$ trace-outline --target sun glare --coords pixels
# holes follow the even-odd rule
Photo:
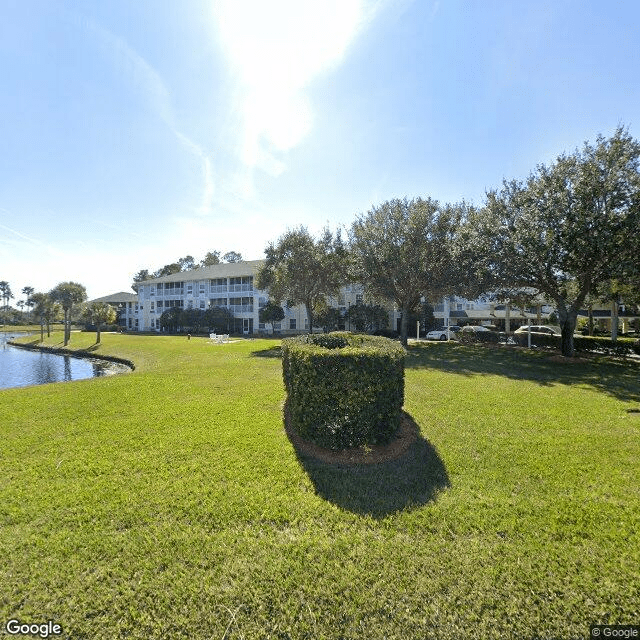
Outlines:
[[[273,175],[284,171],[284,164],[273,156],[273,152],[284,152],[299,144],[312,127],[313,109],[304,90],[317,76],[338,64],[365,20],[365,6],[361,0],[334,0],[321,3],[297,0],[281,0],[274,2],[225,0],[216,3],[215,14],[220,41],[236,85],[239,112],[243,120],[244,131],[241,154],[244,163],[250,167],[257,167]]]

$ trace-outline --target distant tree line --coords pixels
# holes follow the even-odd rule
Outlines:
[[[192,308],[190,309],[181,309],[177,307],[173,307],[164,311],[161,315],[159,320],[160,328],[165,331],[171,332],[175,332],[179,331],[197,333],[206,330],[214,330],[220,333],[228,333],[232,332],[233,322],[235,318],[234,314],[227,308],[218,306],[212,306],[205,310]]]
[[[193,256],[189,255],[178,259],[176,262],[167,264],[160,268],[152,272],[147,269],[142,269],[133,276],[132,290],[138,292],[138,283],[151,279],[170,275],[195,269],[199,267],[205,267],[223,263],[234,263],[242,261],[242,255],[234,251],[230,251],[221,256],[220,251],[209,251],[202,260],[198,262]]]

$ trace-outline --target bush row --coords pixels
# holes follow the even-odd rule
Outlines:
[[[455,335],[458,341],[464,344],[489,343],[499,343],[499,333],[494,331],[483,331],[479,332],[471,331],[460,331]]]
[[[382,337],[336,332],[328,334],[303,335],[283,340],[282,345],[284,382],[287,392],[287,408],[289,424],[302,438],[328,448],[341,449],[368,444],[387,443],[399,428],[404,396],[404,366],[405,350],[398,342]]]
[[[574,336],[574,347],[575,351],[584,353],[593,352],[612,356],[625,357],[633,354],[640,355],[640,340],[629,338],[620,338],[614,342],[611,338],[587,336]],[[546,348],[561,349],[561,336],[555,335],[531,333],[531,345],[541,348]],[[521,346],[528,346],[528,337],[525,332],[524,334],[514,334],[514,340]]]

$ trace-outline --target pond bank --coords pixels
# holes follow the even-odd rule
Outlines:
[[[7,344],[18,348],[54,354],[87,359],[100,360],[122,364],[129,367],[132,371],[135,370],[135,364],[131,360],[109,355],[97,354],[87,349],[82,349],[76,350],[63,347],[55,347],[39,344],[34,342],[30,343],[24,343],[8,340]]]

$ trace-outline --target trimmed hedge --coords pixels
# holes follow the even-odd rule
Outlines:
[[[458,341],[464,344],[491,343],[498,344],[500,336],[498,332],[492,331],[483,331],[479,332],[471,331],[460,331],[455,335]]]
[[[574,336],[574,348],[576,352],[590,353],[589,352],[619,357],[625,357],[633,354],[640,355],[640,340],[629,338],[618,338],[614,343],[610,338],[602,337],[580,336]],[[547,334],[543,334],[532,332],[531,337],[532,346],[543,348],[561,349],[561,336]],[[513,335],[516,343],[521,346],[527,346],[528,342],[528,338],[527,333]]]
[[[302,438],[331,449],[341,449],[369,444],[388,443],[399,428],[404,396],[404,366],[405,350],[398,342],[382,337],[340,332],[325,334],[304,335],[282,340],[283,377],[287,393],[287,408],[289,424]]]

